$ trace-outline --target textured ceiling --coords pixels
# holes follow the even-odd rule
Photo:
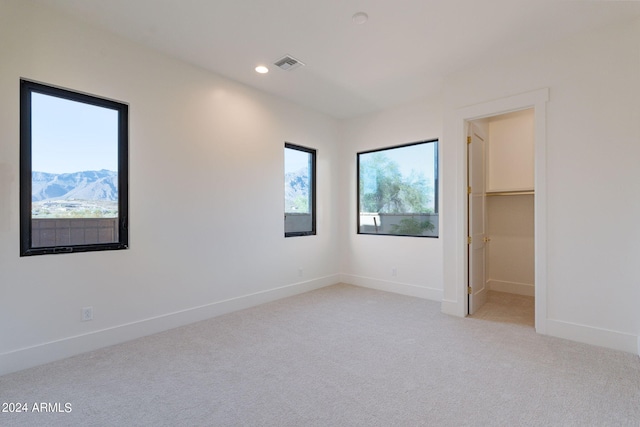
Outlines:
[[[243,83],[339,118],[348,118],[427,96],[438,91],[447,75],[478,63],[493,60],[545,45],[580,32],[640,16],[640,2],[536,0],[176,0],[36,0],[137,42]],[[293,55],[307,65],[293,71],[284,71],[273,66],[267,75],[258,74],[253,70],[258,63],[270,65],[285,54]],[[352,14],[364,10],[369,16],[368,22],[359,26],[352,22]]]

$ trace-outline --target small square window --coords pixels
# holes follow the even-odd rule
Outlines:
[[[388,148],[357,153],[358,181],[358,234],[369,234],[426,237],[438,237],[438,140],[432,140]]]

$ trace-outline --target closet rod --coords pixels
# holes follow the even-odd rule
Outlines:
[[[532,190],[526,190],[524,191],[512,191],[492,192],[488,192],[487,191],[486,196],[502,196],[523,195],[533,195],[536,193]]]

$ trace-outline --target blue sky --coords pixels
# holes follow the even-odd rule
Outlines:
[[[433,184],[434,180],[434,164],[431,160],[434,156],[435,143],[412,145],[384,152],[391,160],[396,160],[400,167],[400,170],[403,176],[408,176],[413,171],[424,176],[429,184]]]
[[[310,153],[299,150],[286,148],[285,151],[285,174],[291,172],[296,172],[303,168],[308,168],[310,159]]]
[[[429,185],[434,185],[435,170],[433,160],[437,143],[424,143],[386,150],[384,152],[385,156],[390,159],[395,161],[400,167],[400,171],[404,177],[408,177],[413,171],[424,176]],[[374,155],[375,152],[363,154],[361,160],[368,154]]]
[[[107,169],[113,171],[118,171],[118,142],[117,135],[118,113],[114,110],[37,93],[32,93],[32,171],[53,173],[69,173],[82,171]]]

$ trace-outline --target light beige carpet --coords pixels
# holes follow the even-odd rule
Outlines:
[[[1,426],[619,426],[640,426],[640,361],[638,356],[538,335],[529,326],[450,317],[440,313],[440,303],[345,285],[337,285],[5,376],[0,378],[0,402],[56,402],[72,404],[71,413],[0,413]]]

